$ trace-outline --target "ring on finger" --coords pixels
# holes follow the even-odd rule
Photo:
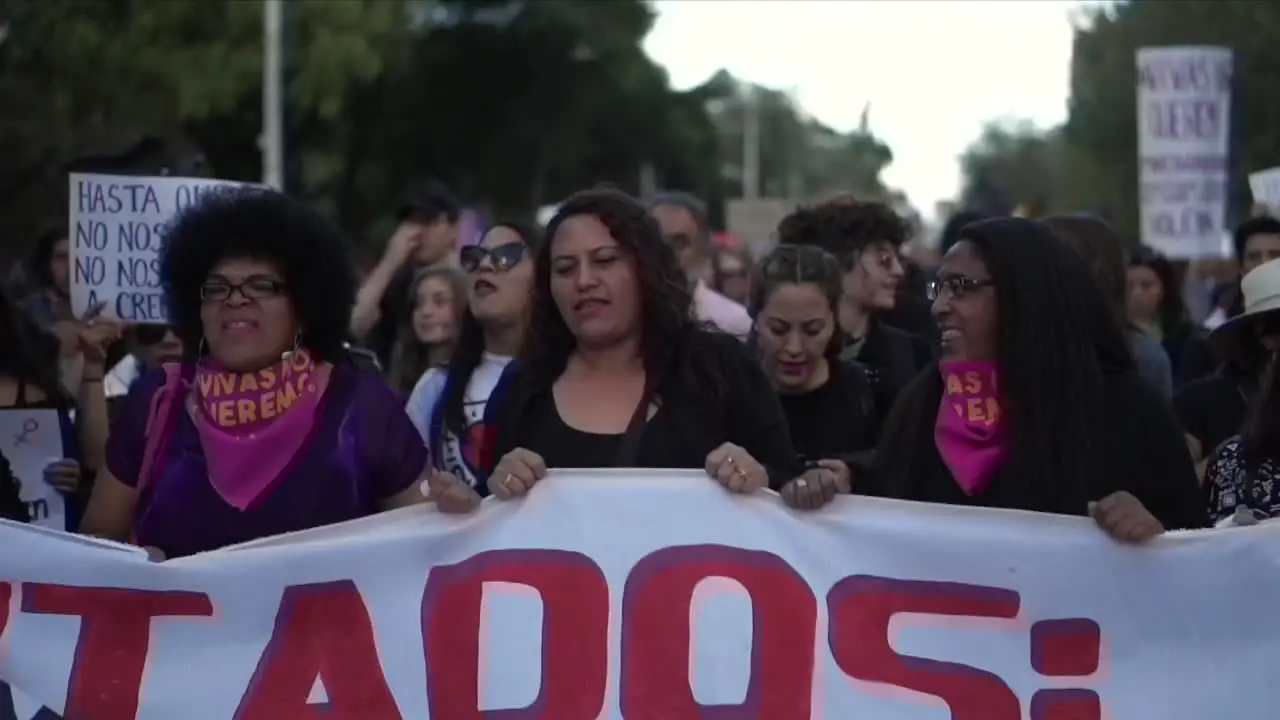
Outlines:
[[[796,484],[797,488],[802,489],[806,489],[808,485],[807,480],[803,479],[797,479]]]
[[[511,488],[512,481],[515,479],[513,473],[508,473],[503,481],[503,486],[509,489]]]

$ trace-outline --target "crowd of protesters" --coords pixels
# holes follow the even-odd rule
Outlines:
[[[1148,247],[1130,251],[1105,220],[1085,214],[1029,219],[958,213],[942,232],[936,268],[907,259],[911,228],[888,204],[845,196],[795,209],[776,228],[776,244],[760,259],[741,246],[716,247],[706,208],[696,196],[671,191],[640,199],[609,189],[582,191],[564,201],[544,229],[519,220],[495,220],[476,241],[459,247],[460,203],[444,185],[430,181],[409,194],[379,261],[359,276],[342,231],[300,200],[259,188],[215,194],[179,215],[170,226],[159,262],[170,325],[125,327],[96,309],[76,318],[70,307],[67,232],[55,227],[37,237],[22,287],[0,293],[0,409],[56,409],[68,456],[46,467],[43,478],[67,498],[68,530],[142,545],[161,560],[425,502],[454,513],[472,512],[489,495],[505,502],[528,494],[551,469],[596,467],[699,468],[732,493],[774,490],[794,509],[816,509],[842,493],[1091,517],[1118,541],[1143,542],[1168,530],[1257,523],[1280,512],[1280,371],[1280,220],[1257,216],[1234,234],[1238,275],[1215,292],[1207,317],[1193,321],[1184,296],[1198,291],[1185,270]],[[13,468],[0,455],[0,517],[28,520]]]

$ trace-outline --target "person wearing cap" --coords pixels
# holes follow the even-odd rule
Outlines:
[[[752,321],[745,307],[712,289],[707,282],[712,276],[712,260],[714,252],[711,229],[705,204],[696,197],[683,192],[663,191],[651,198],[650,208],[661,228],[664,240],[673,248],[693,290],[694,312],[697,320],[713,325],[720,330],[745,340],[751,330]]]
[[[1215,329],[1208,337],[1212,350],[1226,361],[1216,373],[1187,385],[1175,395],[1175,407],[1188,438],[1188,442],[1208,485],[1206,466],[1214,462],[1210,457],[1233,440],[1239,441],[1238,435],[1249,420],[1250,408],[1260,401],[1267,383],[1275,351],[1280,345],[1280,258],[1261,264],[1249,272],[1241,281],[1243,310]],[[1227,455],[1237,452],[1227,448]]]
[[[1280,515],[1280,384],[1277,380],[1278,367],[1275,359],[1280,347],[1280,263],[1280,259],[1264,263],[1245,276],[1241,282],[1244,311],[1215,330],[1209,339],[1225,356],[1251,351],[1260,356],[1254,366],[1260,369],[1260,389],[1249,404],[1238,432],[1214,449],[1208,461],[1204,481],[1208,496],[1210,517],[1218,524],[1251,524]]]
[[[351,321],[351,332],[354,337],[363,339],[365,346],[375,353],[383,367],[388,367],[400,324],[410,310],[409,290],[417,273],[424,268],[446,262],[455,250],[459,234],[460,203],[448,188],[439,182],[428,180],[414,187],[406,196],[397,213],[399,223],[388,243],[381,259],[365,278],[359,290]]]

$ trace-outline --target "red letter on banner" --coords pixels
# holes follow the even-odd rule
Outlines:
[[[828,594],[829,642],[836,663],[849,677],[868,682],[883,683],[937,697],[947,704],[954,720],[1019,720],[1022,711],[1016,694],[996,675],[966,665],[900,655],[891,648],[888,625],[895,614],[906,613],[1012,619],[1019,613],[1020,597],[1014,590],[946,582],[908,581],[866,576],[852,576],[836,584]]]
[[[5,582],[0,583],[0,636],[2,636],[6,628],[9,617],[10,605],[12,594],[12,584]]]
[[[810,717],[818,603],[808,585],[788,564],[772,553],[712,545],[663,548],[642,559],[630,574],[624,593],[621,653],[621,709],[624,716],[640,719],[699,720],[712,712],[755,718],[786,718],[800,720]],[[750,678],[744,703],[734,706],[701,706],[694,697],[690,682],[690,607],[697,584],[709,577],[729,578],[743,585],[750,595],[753,611],[753,636]]]
[[[422,606],[423,641],[426,658],[430,716],[458,720],[479,720],[489,713],[479,710],[479,679],[482,584],[499,582],[526,585],[539,593],[543,607],[541,686],[535,701],[525,708],[500,712],[508,720],[552,718],[559,720],[595,720],[603,709],[606,691],[609,588],[598,566],[588,556],[570,551],[521,549],[487,551],[452,566],[437,566],[430,571]]]
[[[213,614],[212,603],[205,593],[66,586],[26,582],[22,587],[22,609],[24,613],[81,616],[81,625],[71,672],[64,714],[68,718],[93,718],[97,720],[133,720],[138,712],[143,672],[150,641],[151,619],[158,617],[207,617]]]
[[[337,720],[399,720],[401,715],[386,683],[376,649],[371,619],[359,591],[351,580],[291,586],[284,591],[272,636],[235,715],[236,720],[259,720],[325,718]],[[308,704],[308,698],[317,678],[321,681],[328,697],[328,703]]]

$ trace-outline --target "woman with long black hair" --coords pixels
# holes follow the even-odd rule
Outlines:
[[[1182,364],[1189,346],[1196,338],[1196,329],[1190,321],[1183,301],[1181,285],[1172,263],[1160,252],[1145,246],[1139,246],[1130,257],[1128,265],[1128,317],[1135,325],[1162,344],[1170,361],[1175,388],[1180,387],[1183,381]]]
[[[514,221],[502,221],[492,226],[477,244],[461,248],[460,261],[467,275],[464,285],[470,295],[448,367],[428,370],[416,384],[406,410],[430,448],[435,468],[460,480],[479,497],[487,494],[485,464],[478,454],[490,429],[486,421],[488,401],[509,361],[520,351],[528,323],[528,307],[533,275],[533,257],[542,242],[537,228]]]
[[[489,492],[503,500],[524,496],[550,469],[612,467],[702,469],[731,492],[748,493],[769,486],[780,490],[787,482],[810,484],[801,474],[781,407],[768,379],[745,345],[729,335],[703,326],[694,319],[692,289],[656,221],[640,202],[615,190],[578,192],[563,203],[546,230],[547,245],[536,255],[530,325],[520,359],[509,367],[502,382],[507,389],[496,407],[497,426],[491,456],[498,459],[488,475]],[[451,491],[439,483],[433,489],[438,497]],[[461,483],[445,477],[454,488]]]
[[[923,372],[903,391],[884,429],[876,460],[883,473],[879,489],[891,497],[949,504],[1005,508],[1072,515],[1091,515],[1113,538],[1142,542],[1168,529],[1206,526],[1207,519],[1186,443],[1165,399],[1138,375],[1128,341],[1111,305],[1084,259],[1039,222],[1006,217],[971,224],[941,262],[930,291],[942,341],[942,357],[935,372]]]
[[[77,530],[94,470],[101,466],[106,442],[108,418],[103,384],[107,347],[120,338],[119,325],[106,319],[88,320],[80,325],[75,337],[77,348],[84,359],[77,398],[66,392],[58,377],[59,339],[39,326],[26,314],[18,310],[4,291],[0,289],[0,412],[13,411],[50,410],[57,412],[65,457],[44,468],[42,481],[61,496],[65,508],[66,524],[56,529]]]

